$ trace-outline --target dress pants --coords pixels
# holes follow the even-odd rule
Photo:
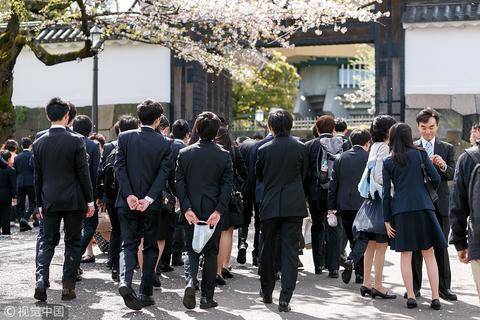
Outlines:
[[[44,212],[42,221],[43,229],[43,235],[41,238],[37,259],[36,280],[44,282],[49,279],[49,269],[51,261],[54,255],[55,247],[59,244],[60,236],[60,228],[62,218],[64,225],[65,258],[63,268],[63,275],[62,282],[74,285],[81,258],[81,236],[82,220],[85,214],[85,211],[59,211],[57,212]]]
[[[312,251],[315,269],[325,268],[331,271],[339,269],[342,228],[340,227],[340,223],[335,227],[329,227],[327,220],[327,206],[326,201],[310,201],[309,203],[312,222],[311,234],[312,238]]]
[[[212,299],[214,295],[215,283],[217,264],[217,260],[221,230],[221,225],[222,221],[220,221],[217,226],[212,236],[206,244],[200,254],[195,252],[192,248],[192,242],[194,230],[194,225],[185,224],[185,234],[186,246],[188,257],[188,263],[185,264],[185,271],[187,278],[187,283],[189,279],[196,279],[199,267],[199,258],[203,253],[203,262],[201,288],[201,296],[210,299]]]
[[[180,213],[175,213],[175,228],[173,240],[172,251],[172,255],[175,256],[181,257],[183,252],[185,251],[185,229],[183,223],[179,222],[179,219]]]
[[[10,217],[12,209],[11,205],[6,203],[0,203],[0,216],[2,232],[3,235],[9,235],[11,234],[10,227]]]
[[[121,235],[120,224],[118,216],[117,209],[114,204],[106,204],[107,212],[109,216],[111,224],[111,231],[109,245],[109,250],[108,255],[112,266],[112,270],[119,270],[119,257],[121,245]]]
[[[348,257],[350,259],[354,262],[355,268],[355,275],[363,275],[363,257],[368,241],[365,241],[361,238],[355,239],[352,229],[353,224],[357,211],[341,211],[339,215],[344,231],[350,245],[351,252]]]
[[[17,192],[17,213],[19,219],[23,218],[28,221],[32,215],[36,205],[35,200],[35,193],[34,186],[26,186],[22,187],[18,187]],[[28,196],[28,208],[26,211],[26,199]]]
[[[173,253],[173,246],[175,231],[176,221],[176,217],[179,217],[173,212],[165,212],[163,213],[167,218],[164,220],[168,221],[168,226],[166,230],[167,232],[165,240],[165,245],[164,250],[160,259],[160,265],[167,266],[169,266],[171,262],[171,258]]]
[[[82,234],[81,243],[82,248],[81,252],[82,256],[85,252],[87,248],[95,233],[98,226],[98,208],[95,204],[95,209],[94,213],[92,217],[88,218],[85,215],[83,222]]]
[[[144,212],[135,211],[128,208],[117,208],[117,212],[120,224],[122,243],[120,255],[120,281],[131,287],[134,270],[137,264],[137,252],[142,237],[144,237],[142,254],[143,258],[142,275],[139,293],[149,296],[153,295],[153,278],[155,271],[155,267],[158,257],[159,252],[157,243],[158,231],[158,224],[157,219],[160,214],[159,210],[149,208]]]
[[[439,289],[442,293],[451,288],[451,273],[449,257],[448,252],[448,248],[434,248],[435,257],[437,262],[438,269],[439,275]],[[414,291],[419,291],[421,288],[422,280],[422,276],[423,258],[420,250],[415,252],[413,252],[412,259],[413,283]],[[436,214],[437,220],[438,220],[446,239],[448,239],[450,228],[449,221],[448,217],[439,215],[437,210]]]
[[[261,225],[263,238],[263,246],[261,252],[260,276],[262,292],[266,296],[271,296],[275,286],[275,261],[278,257],[276,248],[278,241],[281,248],[281,264],[280,268],[281,274],[281,291],[279,301],[289,303],[295,289],[298,272],[298,255],[303,219],[302,217],[283,217],[279,218],[274,218],[262,221]]]
[[[244,209],[243,207],[243,216],[244,222],[242,226],[238,230],[238,248],[243,244],[248,248],[248,243],[247,243],[249,227],[255,209],[256,212],[257,207],[255,203],[254,195],[251,191],[242,193]]]

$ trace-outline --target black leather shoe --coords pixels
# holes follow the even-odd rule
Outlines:
[[[82,281],[82,276],[81,275],[77,275],[75,281],[78,282]]]
[[[258,257],[254,256],[252,258],[252,265],[258,267],[259,265],[258,261]]]
[[[440,299],[435,299],[431,301],[430,307],[435,310],[440,310],[441,308],[441,304],[439,300]]]
[[[216,277],[215,281],[216,285],[221,286],[226,285],[226,282],[223,277],[217,274]]]
[[[287,312],[291,311],[291,308],[288,302],[281,301],[279,302],[278,311],[281,312]]]
[[[26,219],[22,218],[21,218],[19,222],[20,232],[24,232],[27,231],[32,230],[32,228]]]
[[[364,280],[364,279],[363,275],[357,274],[355,277],[355,283],[360,284],[362,284]]]
[[[138,298],[134,290],[129,286],[123,283],[124,284],[120,284],[119,288],[119,292],[123,299],[126,306],[131,309],[134,310],[141,310],[143,305],[142,304],[142,303]]]
[[[262,299],[263,303],[267,304],[271,304],[273,302],[272,297],[271,295],[266,295],[263,293],[263,289],[262,291],[261,289],[259,294]]]
[[[230,279],[234,277],[232,273],[226,268],[222,268],[221,274],[222,272],[222,277],[225,279]]]
[[[421,295],[420,291],[414,291],[415,297],[417,298],[421,296]],[[405,292],[404,295],[404,299],[407,299],[408,297],[407,292]]]
[[[211,298],[202,297],[200,301],[200,309],[206,309],[213,308],[218,306],[218,303],[214,300]]]
[[[457,296],[452,290],[448,289],[447,290],[439,292],[440,298],[441,298],[448,301],[455,301],[457,300]]]
[[[183,305],[188,309],[194,309],[196,305],[196,296],[195,298],[196,290],[196,285],[194,280],[190,279],[187,283],[186,287],[185,288],[183,300]]]
[[[178,254],[174,254],[172,257],[172,266],[182,266],[184,265],[184,261],[182,260],[182,256]]]
[[[331,278],[339,278],[339,274],[338,270],[331,270],[330,272],[329,270],[329,275],[327,275]]]
[[[68,301],[68,300],[72,300],[76,298],[75,286],[75,282],[71,283],[63,283],[63,287],[61,296],[61,300]]]
[[[247,248],[245,244],[243,242],[238,249],[237,259],[237,263],[241,264],[245,264],[246,262],[246,256]]]
[[[362,297],[365,297],[367,295],[371,297],[372,295],[372,289],[370,288],[368,288],[362,285],[360,288],[360,292]]]
[[[162,287],[161,286],[161,283],[158,275],[154,274],[153,277],[153,287],[158,288]]]
[[[34,298],[37,300],[44,302],[47,300],[46,286],[44,282],[40,281],[38,282],[37,282],[35,287]]]
[[[155,301],[153,297],[154,296],[148,296],[143,294],[139,294],[138,300],[139,299],[141,301],[142,305],[142,307],[150,306],[151,305],[155,305]]]
[[[44,280],[46,288],[49,288],[50,287],[50,283],[49,280],[45,280],[45,282]]]
[[[348,259],[345,261],[344,268],[345,268],[343,272],[342,273],[342,281],[346,284],[348,284],[350,282],[354,265],[353,261]]]
[[[377,297],[379,297],[383,299],[396,299],[397,296],[394,294],[389,290],[388,290],[384,293],[381,292],[374,288],[372,289],[372,293],[371,295],[374,300]]]
[[[408,309],[412,309],[417,307],[417,304],[416,300],[412,298],[408,298],[407,302],[406,304]]]
[[[318,275],[322,274],[323,272],[322,268],[315,268],[315,274]]]
[[[116,282],[119,281],[119,274],[118,270],[113,269],[112,272],[111,277],[112,275],[112,280]]]

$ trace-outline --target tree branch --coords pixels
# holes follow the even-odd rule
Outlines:
[[[49,66],[65,62],[72,61],[79,59],[87,58],[95,56],[97,54],[97,50],[92,49],[91,40],[87,39],[89,40],[85,40],[83,48],[79,50],[60,54],[52,54],[43,48],[38,41],[32,40],[26,43],[30,48],[38,59],[44,63],[45,65]]]

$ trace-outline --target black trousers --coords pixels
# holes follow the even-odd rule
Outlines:
[[[439,274],[439,290],[443,292],[451,288],[451,271],[449,257],[448,252],[448,248],[434,248],[435,258],[436,258]],[[419,291],[421,288],[422,278],[423,258],[420,250],[415,252],[413,252],[412,259],[413,283],[414,291]],[[439,223],[447,240],[449,235],[450,229],[449,221],[448,217],[439,215],[437,210],[436,216]]]
[[[94,215],[88,219],[85,215],[82,225],[83,226],[82,231],[81,245],[82,247],[81,254],[83,255],[85,252],[95,233],[98,226],[98,208],[95,204],[95,208]]]
[[[160,260],[160,264],[166,266],[170,265],[172,256],[173,255],[181,256],[184,248],[184,227],[178,223],[179,218],[179,214],[174,212],[168,212],[168,224],[167,233],[165,241],[165,247]]]
[[[44,281],[49,279],[49,270],[52,259],[54,255],[55,247],[59,244],[60,236],[60,226],[63,218],[64,226],[65,258],[63,268],[63,275],[62,282],[74,285],[81,258],[81,235],[82,223],[85,213],[84,211],[63,211],[61,212],[44,212],[42,221],[43,229],[43,234],[40,241],[37,259],[36,281]]]
[[[283,218],[275,218],[262,221],[261,226],[263,238],[263,246],[261,252],[261,258],[260,273],[261,287],[264,295],[271,296],[275,286],[275,262],[279,248],[276,249],[277,243],[280,242],[281,258],[281,291],[279,300],[283,302],[290,302],[296,283],[298,272],[298,255],[303,219],[302,217],[285,217]]]
[[[109,249],[108,253],[110,262],[113,270],[119,270],[119,256],[121,248],[121,235],[120,222],[118,216],[117,209],[114,204],[106,204],[107,212],[109,216],[111,224],[111,231],[109,245]]]
[[[28,221],[31,216],[32,216],[34,209],[36,205],[35,200],[35,193],[34,186],[26,186],[22,187],[17,187],[17,214],[19,219],[23,218]],[[26,200],[28,196],[28,207],[26,210]]]
[[[340,217],[344,232],[349,243],[351,251],[348,257],[349,258],[354,261],[355,269],[355,274],[363,276],[363,257],[366,246],[364,246],[364,240],[362,244],[357,240],[363,241],[360,239],[355,239],[352,229],[353,224],[357,211],[340,211]],[[368,240],[366,243],[368,244]]]
[[[9,235],[11,234],[10,227],[10,217],[12,209],[11,204],[1,203],[0,206],[0,216],[2,232],[3,235]]]
[[[339,223],[336,227],[329,227],[327,220],[327,208],[326,201],[310,201],[309,203],[312,222],[311,234],[312,238],[312,251],[314,263],[316,269],[325,268],[330,271],[339,269],[341,243],[342,239],[342,229]]]
[[[221,220],[215,230],[212,236],[206,244],[200,254],[196,252],[192,249],[192,242],[194,231],[194,225],[185,224],[185,234],[186,246],[188,257],[188,261],[185,265],[185,271],[187,279],[196,279],[199,267],[199,258],[203,253],[203,262],[201,288],[201,296],[211,299],[214,295],[216,272],[217,264],[217,260],[221,230]]]
[[[158,224],[157,219],[159,215],[159,211],[148,208],[145,212],[133,211],[127,208],[117,208],[121,231],[122,243],[120,255],[120,281],[131,287],[134,270],[137,264],[137,251],[143,236],[143,248],[142,252],[143,258],[142,275],[139,293],[149,296],[153,295],[153,278],[155,270],[155,266],[157,261],[159,252],[157,243],[158,231]]]

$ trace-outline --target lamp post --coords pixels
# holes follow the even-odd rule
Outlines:
[[[101,38],[102,30],[95,25],[90,31],[91,35],[92,47],[97,52],[93,58],[93,85],[92,108],[92,112],[93,132],[98,132],[98,54],[101,50],[103,45]]]

